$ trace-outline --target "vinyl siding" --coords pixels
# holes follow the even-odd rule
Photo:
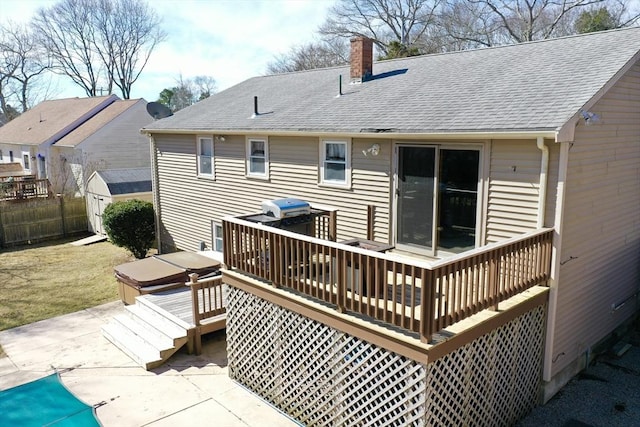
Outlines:
[[[375,227],[375,240],[389,242],[389,196],[390,141],[375,141],[381,145],[380,155],[365,157],[362,151],[370,147],[373,141],[356,139],[352,141],[351,188],[339,188],[319,185],[319,138],[309,137],[269,137],[269,180],[245,176],[245,136],[227,136],[224,142],[215,141],[214,150],[215,180],[196,177],[195,135],[181,136],[159,135],[155,137],[158,155],[158,166],[163,250],[174,249],[197,250],[201,240],[211,247],[211,220],[218,222],[227,215],[251,214],[261,211],[261,201],[285,197],[296,197],[317,205],[327,206],[338,210],[338,240],[366,235],[367,204],[376,206]]]
[[[541,152],[537,147],[535,139],[525,141],[493,141],[491,147],[486,232],[486,244],[510,238],[537,228],[541,158]]]
[[[601,116],[601,122],[587,127],[582,121],[577,125],[575,141],[569,152],[561,262],[558,287],[558,306],[552,360],[556,360],[553,366],[553,374],[558,372],[610,333],[638,308],[632,298],[616,312],[612,311],[612,306],[621,303],[636,293],[640,282],[640,64],[636,64],[615,86],[589,110]]]

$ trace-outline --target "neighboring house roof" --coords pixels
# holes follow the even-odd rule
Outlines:
[[[97,171],[95,172],[106,184],[111,194],[113,195],[148,192],[152,192],[151,172],[151,168],[136,168],[134,169],[117,169]]]
[[[134,106],[137,103],[142,102],[147,103],[142,99],[135,99],[131,100],[117,100],[106,107],[87,120],[65,136],[58,140],[55,144],[56,146],[75,147],[106,125],[118,116]]]
[[[640,56],[640,28],[631,28],[514,45],[374,62],[372,79],[360,84],[349,84],[349,66],[258,77],[250,79],[145,127],[156,134],[161,130],[258,133],[262,132],[377,133],[381,132],[416,133],[555,131],[578,117],[580,112],[608,84],[619,77],[621,70],[632,65]],[[258,116],[253,118],[254,96],[258,97]],[[342,96],[338,96],[340,75],[344,77]]]
[[[17,117],[0,128],[0,143],[38,146],[44,143],[54,143],[94,115],[116,101],[118,97],[114,95],[83,98],[72,98],[44,101]]]
[[[15,162],[13,163],[0,163],[0,178],[12,177],[27,176],[31,176],[34,174],[24,170],[21,163]]]

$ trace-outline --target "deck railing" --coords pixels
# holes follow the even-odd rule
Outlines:
[[[226,313],[226,301],[223,289],[222,275],[219,275],[214,277],[198,279],[198,274],[191,274],[189,284],[192,296],[192,313],[195,326],[200,326],[203,320]]]
[[[392,326],[418,333],[422,341],[429,342],[435,333],[478,312],[488,308],[497,309],[498,303],[535,285],[546,284],[550,271],[552,229],[542,229],[498,243],[489,245],[435,262],[428,262],[374,251],[297,234],[235,218],[228,218],[222,222],[225,242],[225,263],[227,267],[269,282],[276,287],[284,287],[333,305],[340,311],[360,314]]]
[[[0,200],[22,200],[36,198],[44,198],[51,197],[53,193],[48,179],[23,179],[25,180],[6,181],[0,182]]]

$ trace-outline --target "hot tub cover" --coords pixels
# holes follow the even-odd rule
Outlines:
[[[184,282],[189,281],[189,274],[196,273],[201,276],[218,271],[220,266],[220,262],[202,255],[190,252],[177,252],[175,253],[159,255],[119,265],[115,267],[115,274],[118,280],[131,285],[141,287]]]

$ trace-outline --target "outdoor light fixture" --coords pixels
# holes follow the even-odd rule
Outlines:
[[[380,149],[380,145],[376,143],[377,144],[374,144],[369,148],[362,151],[362,152],[366,157],[369,153],[370,154],[373,156],[377,156],[379,153]]]
[[[215,139],[218,142],[225,142],[226,140],[225,136],[219,135],[220,136],[216,136]]]
[[[584,120],[586,125],[589,126],[593,124],[597,123],[601,120],[598,114],[588,111],[581,110],[581,114]]]

